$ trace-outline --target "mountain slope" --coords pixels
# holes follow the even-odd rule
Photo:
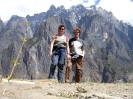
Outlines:
[[[1,55],[1,60],[0,73],[5,77],[9,74],[12,67],[11,63],[11,59],[16,56],[19,47],[21,43],[20,38],[23,37],[23,32],[24,34],[26,29],[25,25],[27,21],[31,21],[31,30],[28,37],[27,36],[28,41],[25,45],[22,52],[20,59],[20,65],[16,67],[14,75],[13,74],[14,78],[33,79],[41,79],[47,78],[51,61],[49,56],[48,58],[49,47],[51,40],[52,36],[57,33],[58,26],[61,24],[65,24],[66,28],[65,34],[70,38],[73,36],[73,28],[77,27],[81,28],[82,32],[81,37],[85,43],[85,50],[86,52],[84,60],[83,73],[82,81],[105,82],[133,82],[133,61],[132,63],[133,55],[133,46],[132,35],[133,27],[128,24],[122,22],[115,18],[113,14],[101,8],[96,8],[95,6],[91,6],[88,10],[82,5],[73,6],[67,11],[63,6],[56,8],[53,4],[48,11],[38,14],[33,15],[35,16],[28,16],[24,18],[16,16],[12,17],[5,27],[2,27],[5,25],[1,25],[2,28],[1,30],[4,35],[0,39],[3,43],[0,44],[7,44],[7,46],[2,47],[0,55]],[[74,76],[72,72],[71,77]],[[4,43],[4,39],[7,41]],[[65,71],[65,66],[64,69]]]

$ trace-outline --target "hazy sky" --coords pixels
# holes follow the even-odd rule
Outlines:
[[[111,11],[114,15],[114,16],[120,20],[123,20],[128,22],[132,24],[133,26],[133,0],[0,0],[0,17],[4,22],[9,20],[10,19],[12,15],[16,15],[24,17],[26,17],[28,14],[32,16],[33,15],[37,13],[45,12],[49,9],[52,4],[56,7],[63,5],[67,9],[71,7],[73,5],[81,4],[87,7],[92,6],[90,5],[95,5],[99,7],[101,7],[107,10],[107,11]]]

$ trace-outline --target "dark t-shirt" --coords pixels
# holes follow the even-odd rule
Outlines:
[[[82,55],[82,51],[84,50],[84,43],[82,39],[78,39],[78,40],[74,38],[71,38],[69,41],[70,55],[74,55],[79,54],[77,55]]]

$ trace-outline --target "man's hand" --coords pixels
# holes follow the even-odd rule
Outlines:
[[[71,58],[70,54],[67,54],[67,60],[71,59]]]

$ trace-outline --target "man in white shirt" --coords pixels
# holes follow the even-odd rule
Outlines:
[[[74,63],[76,66],[75,81],[77,83],[79,83],[82,75],[82,69],[83,63],[82,63],[85,52],[84,48],[84,44],[83,40],[79,38],[81,31],[79,28],[75,28],[77,29],[74,29],[73,34],[74,32],[74,38],[71,38],[69,41],[69,43],[70,53],[67,53],[71,56],[68,60],[67,58],[67,64],[65,76],[65,82],[69,82],[70,78],[70,72]]]

